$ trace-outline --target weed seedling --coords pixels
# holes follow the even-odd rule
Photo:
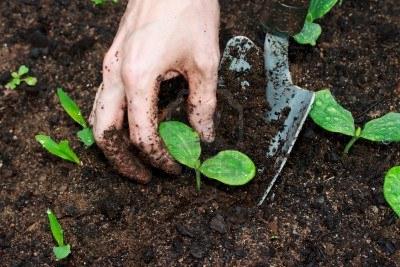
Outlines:
[[[57,156],[63,159],[79,164],[81,163],[78,157],[75,153],[70,146],[68,140],[63,140],[59,142],[61,143],[56,143],[51,137],[44,135],[36,135],[35,138],[46,150],[52,154]]]
[[[317,41],[321,34],[322,30],[320,25],[313,22],[316,20],[321,18],[327,14],[339,1],[337,0],[311,0],[311,1],[305,23],[301,32],[294,36],[294,38],[298,43],[303,44],[309,44],[315,46]]]
[[[343,134],[352,137],[348,144],[346,146],[344,152],[347,154],[356,141],[360,139],[364,139],[376,142],[400,142],[400,113],[389,113],[380,118],[372,120],[366,123],[363,128],[355,126],[354,119],[351,113],[338,104],[328,89],[324,89],[316,93],[316,98],[312,109],[310,115],[314,122],[321,127],[328,131]]]
[[[396,214],[400,217],[400,165],[389,170],[385,177],[384,186],[384,195],[385,199]]]
[[[5,86],[5,88],[13,90],[15,89],[23,82],[30,86],[35,86],[37,83],[37,78],[36,78],[32,76],[28,76],[29,69],[27,66],[23,65],[21,65],[18,70],[17,72],[12,72],[11,74],[12,78],[11,79]]]
[[[160,123],[159,132],[170,154],[180,163],[195,170],[196,176],[196,186],[197,190],[200,190],[201,182],[201,174],[202,174],[209,178],[217,180],[225,184],[233,186],[237,186],[246,184],[254,178],[256,169],[255,165],[251,159],[246,155],[238,151],[230,150],[223,151],[201,163],[200,160],[201,151],[200,140],[198,133],[184,123],[173,121]]]
[[[53,247],[53,252],[57,260],[61,260],[67,257],[71,252],[71,248],[69,244],[66,245],[64,242],[64,234],[62,228],[53,212],[49,209],[48,208],[47,213],[47,214],[50,226],[50,229],[52,233],[53,237],[56,242],[58,246]]]
[[[83,129],[77,133],[77,135],[80,140],[80,141],[84,143],[86,147],[92,146],[95,141],[94,140],[93,133],[91,128],[89,128],[87,123],[81,112],[81,111],[77,104],[64,92],[62,88],[58,88],[57,90],[57,94],[59,98],[61,104],[64,109],[71,118],[80,125]]]

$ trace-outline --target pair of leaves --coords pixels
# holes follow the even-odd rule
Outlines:
[[[256,169],[254,164],[248,156],[238,151],[228,150],[220,152],[215,156],[206,160],[202,165],[199,160],[201,153],[200,139],[198,133],[184,123],[173,121],[160,123],[159,132],[170,154],[180,163],[201,172],[203,174],[208,177],[219,181],[225,184],[234,186],[243,185],[247,183],[254,178]]]
[[[84,128],[78,132],[77,135],[80,141],[84,143],[86,147],[90,146],[94,143],[94,139],[92,129],[88,127],[88,125],[81,112],[77,104],[60,88],[56,91],[58,96],[61,104],[64,109],[71,118],[80,125]],[[68,140],[63,140],[59,143],[56,143],[51,137],[44,135],[37,135],[36,140],[48,151],[52,154],[64,159],[75,163],[80,164],[80,160],[70,146]]]
[[[363,129],[356,129],[354,119],[351,113],[340,105],[336,101],[329,90],[325,89],[316,93],[316,98],[312,109],[310,115],[314,122],[326,130],[332,132],[340,133],[349,136],[377,142],[400,142],[400,113],[389,113],[380,118],[369,121],[365,124]]]
[[[322,32],[321,26],[313,21],[317,19],[321,18],[325,15],[337,4],[338,0],[311,0],[311,1],[305,23],[301,32],[294,36],[294,38],[298,43],[303,44],[309,44],[315,46],[317,41],[320,36]]]
[[[81,125],[83,129],[77,133],[77,135],[80,140],[80,141],[84,143],[87,148],[95,143],[92,130],[89,128],[87,123],[81,112],[81,111],[77,104],[64,92],[62,88],[58,88],[57,90],[57,94],[59,98],[61,104],[64,109],[71,118],[80,125]]]
[[[36,78],[32,76],[22,77],[25,75],[29,72],[29,68],[27,66],[23,65],[21,65],[18,70],[17,72],[13,72],[11,73],[12,79],[7,83],[5,87],[8,89],[14,90],[15,89],[22,83],[20,82],[25,82],[27,85],[32,86],[36,85],[37,83],[37,78]]]
[[[47,213],[47,214],[50,226],[50,229],[52,233],[53,237],[57,243],[58,246],[54,247],[53,248],[53,252],[55,255],[57,260],[60,260],[66,258],[71,252],[71,248],[69,244],[65,245],[64,240],[64,235],[63,230],[56,217],[53,212],[49,209],[48,208]]]
[[[385,177],[384,186],[384,195],[385,199],[398,216],[400,217],[400,165],[389,170]]]

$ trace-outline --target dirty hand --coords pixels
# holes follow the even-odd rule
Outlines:
[[[213,117],[216,106],[216,92],[219,57],[218,33],[219,27],[219,5],[217,0],[130,0],[125,13],[120,23],[119,29],[111,47],[104,58],[103,67],[103,82],[98,91],[91,116],[90,121],[93,126],[95,140],[106,156],[121,174],[142,183],[149,182],[151,174],[129,149],[122,135],[116,134],[123,126],[124,114],[127,110],[129,126],[129,139],[148,159],[152,165],[170,173],[180,173],[180,167],[171,157],[163,145],[158,133],[158,110],[157,105],[160,82],[181,75],[187,79],[190,89],[188,100],[189,121],[198,132],[203,140],[210,142],[214,140]]]

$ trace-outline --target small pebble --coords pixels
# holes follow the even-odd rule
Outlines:
[[[225,234],[227,230],[226,231],[226,226],[224,218],[219,214],[218,214],[213,218],[212,219],[210,223],[210,228],[215,231],[221,234]]]

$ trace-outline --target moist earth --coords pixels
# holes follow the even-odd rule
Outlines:
[[[194,174],[186,168],[178,178],[152,169],[153,179],[148,185],[137,184],[115,172],[98,147],[86,149],[75,137],[79,128],[60,107],[55,91],[61,85],[77,102],[85,115],[89,115],[97,87],[101,82],[102,57],[110,45],[127,1],[95,8],[89,0],[6,0],[0,2],[0,84],[5,84],[10,77],[9,72],[24,63],[40,81],[36,87],[21,86],[15,91],[0,90],[0,266],[293,266],[398,266],[400,259],[400,222],[385,202],[382,192],[383,178],[386,171],[400,162],[400,145],[357,142],[347,157],[341,155],[348,138],[323,131],[311,121],[307,121],[289,160],[271,195],[261,207],[256,206],[270,176],[271,164],[265,157],[268,141],[276,127],[265,124],[263,116],[268,107],[264,95],[265,79],[259,68],[247,74],[251,86],[244,88],[232,77],[225,77],[227,93],[219,92],[217,139],[213,145],[203,144],[204,157],[208,157],[223,149],[233,148],[243,151],[253,158],[257,166],[257,176],[250,184],[239,188],[230,188],[204,178],[201,191],[196,193]],[[400,111],[400,15],[400,7],[396,0],[346,0],[319,22],[324,30],[316,47],[298,45],[291,41],[289,54],[294,82],[301,87],[316,91],[322,88],[330,88],[338,100],[353,113],[358,125],[391,111]],[[221,50],[233,35],[248,35],[259,47],[263,47],[264,29],[261,17],[264,5],[259,1],[221,0]],[[33,138],[38,133],[48,134],[58,140],[67,138],[83,162],[82,167],[61,160],[45,152]],[[54,209],[65,231],[65,239],[72,247],[72,254],[67,260],[56,262],[52,253],[53,242],[45,213],[47,208]],[[187,85],[182,81],[176,80],[164,85],[160,104],[168,106]],[[243,126],[238,118],[242,109]]]

